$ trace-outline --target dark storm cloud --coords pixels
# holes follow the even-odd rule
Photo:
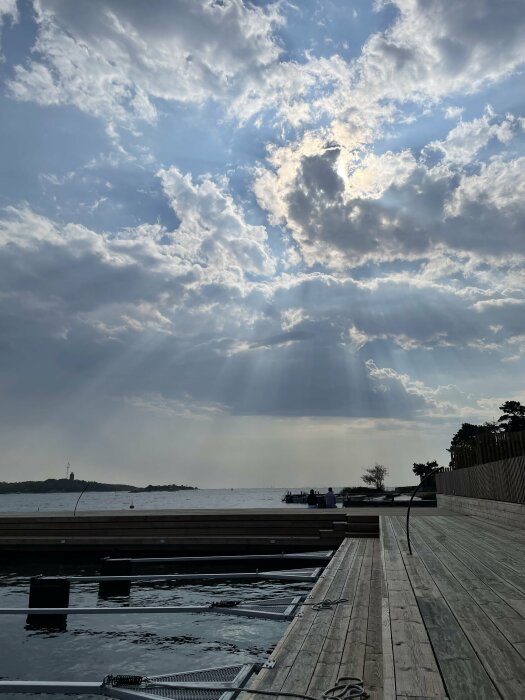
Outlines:
[[[433,257],[441,245],[452,251],[500,257],[525,253],[525,238],[521,235],[525,222],[525,211],[517,189],[513,196],[504,191],[516,177],[522,182],[525,178],[525,159],[494,161],[479,172],[470,175],[443,168],[428,168],[423,161],[413,167],[413,171],[399,184],[393,183],[378,197],[352,197],[337,169],[334,154],[330,152],[302,159],[295,179],[286,197],[288,223],[309,262],[317,256],[329,263],[331,251],[339,251],[340,259],[332,257],[335,266],[356,264],[361,259],[385,260],[399,258]],[[493,184],[496,177],[500,184]]]

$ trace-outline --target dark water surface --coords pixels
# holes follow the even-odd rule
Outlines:
[[[46,631],[26,628],[24,615],[0,615],[0,677],[4,680],[36,680],[101,681],[108,674],[129,673],[151,675],[248,662],[262,662],[284,633],[288,623],[283,621],[253,619],[208,613],[190,614],[73,615],[68,618],[66,631]],[[70,606],[171,605],[202,604],[224,599],[252,600],[308,593],[311,585],[270,581],[244,582],[233,580],[231,582],[182,584],[174,582],[166,583],[132,584],[130,598],[98,599],[98,584],[71,584]],[[282,507],[280,499],[284,489],[262,489],[258,490],[204,490],[174,493],[134,494],[135,509],[194,507]],[[28,559],[24,561],[0,562],[0,607],[26,607],[28,603],[29,579],[31,575],[91,575],[99,572],[96,563],[68,562],[39,562]],[[37,495],[15,494],[0,496],[0,512],[71,510],[71,503],[78,497],[73,494],[55,494]],[[83,510],[122,508],[131,500],[128,493],[86,494]],[[16,695],[12,698],[42,698],[51,696]],[[175,574],[174,564],[169,571]]]
[[[26,628],[25,616],[5,615],[0,618],[0,676],[5,680],[55,680],[100,681],[108,674],[127,673],[150,675],[248,662],[263,662],[286,628],[288,622],[245,618],[209,613],[187,614],[76,615],[69,616],[66,631],[38,630]],[[223,599],[258,601],[265,598],[308,593],[310,585],[275,582],[243,582],[232,580],[211,585],[206,583],[180,584],[175,582],[142,584],[133,584],[130,597],[117,597],[110,600],[99,600],[97,584],[71,584],[70,606],[149,606],[200,605]],[[95,566],[23,564],[17,563],[16,568],[2,565],[0,584],[0,607],[27,607],[30,577],[38,573],[89,575],[96,573]]]

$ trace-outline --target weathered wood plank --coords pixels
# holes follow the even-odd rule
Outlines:
[[[363,678],[366,649],[370,588],[373,557],[373,543],[370,541],[364,554],[353,608],[348,627],[338,674],[340,676],[354,676]]]
[[[344,659],[345,640],[351,618],[359,604],[358,593],[359,586],[367,566],[367,560],[373,548],[373,540],[368,540],[362,549],[363,553],[360,567],[353,565],[347,573],[346,581],[340,597],[347,598],[348,602],[340,604],[331,618],[317,663],[313,671],[310,683],[307,690],[308,695],[320,696],[330,687],[332,687],[341,675],[340,667]],[[319,616],[323,621],[328,622],[325,611],[321,611]],[[320,630],[318,623],[315,628],[316,633]]]
[[[510,575],[517,574],[518,587],[523,588],[525,569],[525,546],[522,548],[518,547],[515,541],[510,541],[504,532],[500,532],[499,536],[494,536],[483,524],[471,522],[471,519],[466,519],[467,523],[455,523],[453,528],[448,527],[443,519],[437,518],[434,523],[446,539],[451,537],[463,542],[468,541],[468,546],[483,550],[483,558],[495,563],[500,570],[501,568]]]
[[[444,697],[446,693],[437,664],[415,597],[389,518],[382,519],[381,533],[384,550],[384,561],[389,600],[396,689],[397,696]],[[390,589],[390,577],[395,573],[395,589]]]
[[[498,700],[500,696],[452,612],[441,594],[428,570],[416,553],[411,556],[408,552],[404,526],[399,518],[392,518],[392,524],[409,575],[414,588],[414,593],[444,681],[448,695],[451,700]]]
[[[451,571],[457,566],[453,556],[435,540],[432,541],[431,533],[418,522],[414,524],[411,538],[418,554],[424,562],[450,608],[493,682],[498,688],[501,695],[512,700],[525,697],[525,664],[524,660],[485,613],[475,599],[476,590],[467,591]]]
[[[427,540],[435,543],[434,548],[446,547],[447,551],[453,556],[448,560],[450,570],[480,606],[483,611],[506,638],[511,643],[525,641],[525,619],[522,614],[524,605],[523,595],[492,570],[480,562],[481,558],[488,559],[473,543],[470,536],[457,545],[459,534],[452,537],[440,536],[421,526]],[[466,567],[478,579],[473,581],[469,572],[465,577]],[[513,603],[519,596],[521,600],[517,607]]]
[[[273,668],[263,669],[254,680],[252,687],[263,690],[282,690],[292,668],[296,664],[299,654],[310,632],[315,639],[318,647],[320,639],[313,628],[319,614],[310,606],[305,606],[299,616],[292,621],[285,634],[270,657],[270,661],[276,663]],[[342,570],[346,573],[354,566],[360,568],[365,542],[347,539],[339,548],[322,576],[308,597],[307,602],[318,601],[328,598],[340,597],[341,588],[339,584]],[[306,679],[308,684],[313,671],[311,667]]]
[[[384,700],[395,700],[396,694],[395,674],[390,614],[388,592],[388,584],[386,576],[385,553],[385,549],[383,545],[383,534],[381,534],[381,596],[382,624],[382,641],[383,663],[383,696]],[[381,533],[387,525],[385,519],[381,517],[380,522]]]
[[[371,700],[380,700],[384,697],[383,690],[383,655],[382,632],[382,566],[380,541],[374,541],[371,577],[370,582],[370,591],[364,672],[363,677],[365,690],[369,693]]]
[[[304,640],[296,656],[293,664],[282,686],[282,690],[297,693],[306,693],[310,684],[324,646],[333,619],[336,612],[336,607],[329,610],[312,611],[313,617],[311,630]],[[340,598],[348,575],[348,569],[351,562],[346,558],[336,571],[326,597],[335,600]],[[369,541],[366,541],[364,558]]]

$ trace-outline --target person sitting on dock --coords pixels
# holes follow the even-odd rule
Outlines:
[[[317,497],[313,489],[310,489],[310,491],[307,497],[306,502],[308,504],[308,508],[317,508],[318,506]]]
[[[325,507],[328,508],[336,508],[336,497],[334,493],[332,487],[329,487],[327,492],[324,497],[325,501]]]

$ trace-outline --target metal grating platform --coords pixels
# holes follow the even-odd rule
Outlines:
[[[161,698],[170,698],[176,700],[233,700],[239,688],[243,687],[254,671],[256,665],[246,664],[160,675],[149,677],[107,676],[102,683],[89,682],[10,681],[0,681],[0,694],[14,695],[31,693],[53,695],[73,694],[77,696],[87,695],[126,700]],[[177,687],[168,687],[172,684]]]
[[[253,665],[238,665],[234,666],[207,669],[149,677],[147,681],[140,687],[122,685],[117,688],[106,688],[109,697],[126,699],[159,697],[177,700],[231,700],[236,694],[235,688],[243,686],[253,671]],[[160,687],[164,684],[182,684],[182,687]]]

